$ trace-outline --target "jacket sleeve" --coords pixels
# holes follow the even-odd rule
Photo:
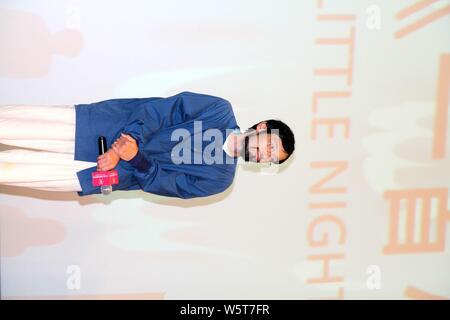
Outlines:
[[[225,100],[221,98],[204,94],[199,94],[186,91],[167,98],[152,98],[134,111],[130,116],[122,132],[129,134],[136,140],[139,146],[146,141],[152,134],[160,129],[188,121],[194,119],[201,119],[201,116],[206,110],[220,102]]]
[[[134,175],[143,191],[164,196],[175,197],[186,199],[209,196],[223,191],[229,186],[224,183],[222,179],[206,178],[201,178],[181,172],[173,171],[169,171],[161,168],[157,160],[147,159],[139,150],[135,157],[128,161],[134,168]]]

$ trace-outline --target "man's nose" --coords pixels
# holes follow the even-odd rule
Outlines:
[[[260,157],[262,158],[258,159],[261,161],[259,162],[268,162],[270,158],[270,156],[268,154],[267,150],[262,150],[261,154],[260,152]]]

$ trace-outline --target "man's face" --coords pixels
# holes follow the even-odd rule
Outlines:
[[[267,163],[269,162],[276,163],[286,158],[288,155],[283,148],[281,140],[277,134],[269,134],[265,131],[254,131],[249,135],[245,137],[244,144],[243,154],[245,161],[249,161],[263,163]]]

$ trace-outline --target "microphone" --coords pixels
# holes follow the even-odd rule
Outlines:
[[[118,184],[118,173],[115,169],[107,171],[98,171],[92,172],[92,178],[93,186],[100,186],[102,195],[107,195],[111,193],[113,184]],[[107,151],[107,146],[106,139],[103,135],[98,138],[98,147],[99,155],[104,155]]]

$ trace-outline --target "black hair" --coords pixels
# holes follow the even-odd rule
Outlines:
[[[278,164],[282,163],[288,159],[294,151],[295,147],[295,140],[294,135],[291,129],[285,123],[280,120],[271,119],[269,120],[265,120],[258,123],[249,128],[248,130],[256,130],[257,125],[262,122],[266,122],[267,132],[269,134],[271,133],[271,129],[276,129],[278,130],[273,132],[278,135],[282,142],[283,149],[285,150],[288,155],[285,159],[279,161]]]

